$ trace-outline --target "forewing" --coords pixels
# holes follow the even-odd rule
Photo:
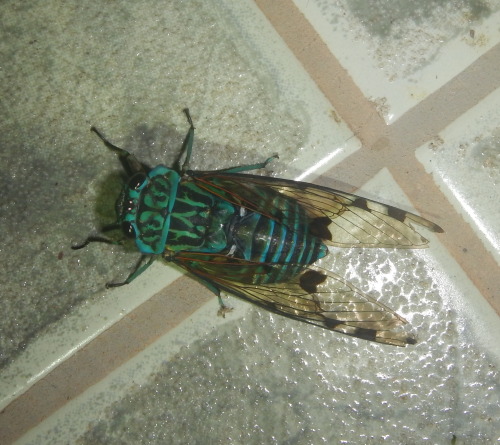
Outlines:
[[[365,294],[337,275],[317,266],[304,267],[301,273],[286,282],[280,283],[258,284],[252,283],[261,281],[259,275],[266,275],[274,268],[283,266],[275,263],[270,264],[253,262],[214,254],[182,253],[175,256],[174,261],[201,279],[220,289],[251,301],[271,311],[324,328],[367,340],[398,346],[415,343],[414,337],[399,329],[408,322],[387,307]]]
[[[400,209],[354,195],[308,183],[252,175],[210,172],[194,172],[193,178],[199,186],[235,204],[263,214],[279,222],[286,224],[286,219],[295,220],[289,216],[294,206],[284,206],[285,200],[290,200],[302,207],[310,218],[309,231],[330,245],[342,247],[380,247],[413,248],[427,247],[428,241],[415,230],[410,223],[415,223],[435,232],[443,232],[439,226],[424,218]]]

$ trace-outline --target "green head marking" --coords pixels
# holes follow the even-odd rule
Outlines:
[[[175,202],[180,176],[176,171],[161,165],[156,167],[147,173],[139,172],[132,176],[124,188],[117,204],[117,209],[119,217],[119,221],[126,236],[134,239],[140,252],[144,254],[159,254],[163,253],[170,225],[171,212]]]

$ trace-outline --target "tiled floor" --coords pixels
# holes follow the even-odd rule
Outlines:
[[[500,2],[415,2],[290,0],[102,2],[98,4],[52,1],[37,3],[2,2],[0,47],[2,171],[2,246],[0,348],[0,443],[37,443],[381,443],[490,443],[500,440],[500,279],[500,27]],[[88,129],[94,124],[115,142],[152,164],[173,163],[188,127],[181,109],[190,107],[196,127],[193,169],[208,169],[258,162],[275,153],[281,157],[268,168],[267,174],[312,181],[415,211],[444,227],[445,234],[422,233],[432,242],[430,249],[414,251],[336,249],[331,257],[334,270],[408,319],[420,342],[403,349],[364,342],[276,316],[229,296],[228,303],[235,309],[224,318],[217,317],[218,302],[205,288],[170,266],[156,264],[129,286],[107,291],[103,284],[123,277],[138,258],[135,251],[95,244],[76,252],[69,247],[112,219],[114,188],[119,187],[118,161]]]

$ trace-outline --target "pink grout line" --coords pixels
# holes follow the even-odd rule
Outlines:
[[[210,299],[214,299],[214,317],[218,307],[214,297],[200,284],[186,277],[182,277],[148,300],[104,332],[61,364],[6,407],[0,414],[0,444],[10,444],[69,402],[100,381],[142,351],[159,338],[179,324]]]
[[[339,182],[351,184],[353,190],[361,185],[386,166],[419,211],[442,226],[446,233],[439,236],[441,241],[489,303],[500,315],[500,267],[474,231],[451,204],[415,156],[415,149],[429,141],[448,125],[489,94],[500,87],[500,44],[494,47],[448,83],[406,113],[392,125],[387,126],[370,101],[366,98],[311,25],[291,0],[254,0],[258,6],[338,113],[362,143],[362,148],[335,166],[328,174]]]

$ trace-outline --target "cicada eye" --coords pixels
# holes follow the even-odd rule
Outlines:
[[[138,189],[143,185],[147,178],[147,177],[144,173],[140,172],[135,174],[129,179],[128,183],[128,187],[133,190],[137,190]]]
[[[124,221],[121,226],[122,230],[124,234],[127,238],[135,239],[136,237],[136,232],[134,227],[130,222],[126,221]]]

